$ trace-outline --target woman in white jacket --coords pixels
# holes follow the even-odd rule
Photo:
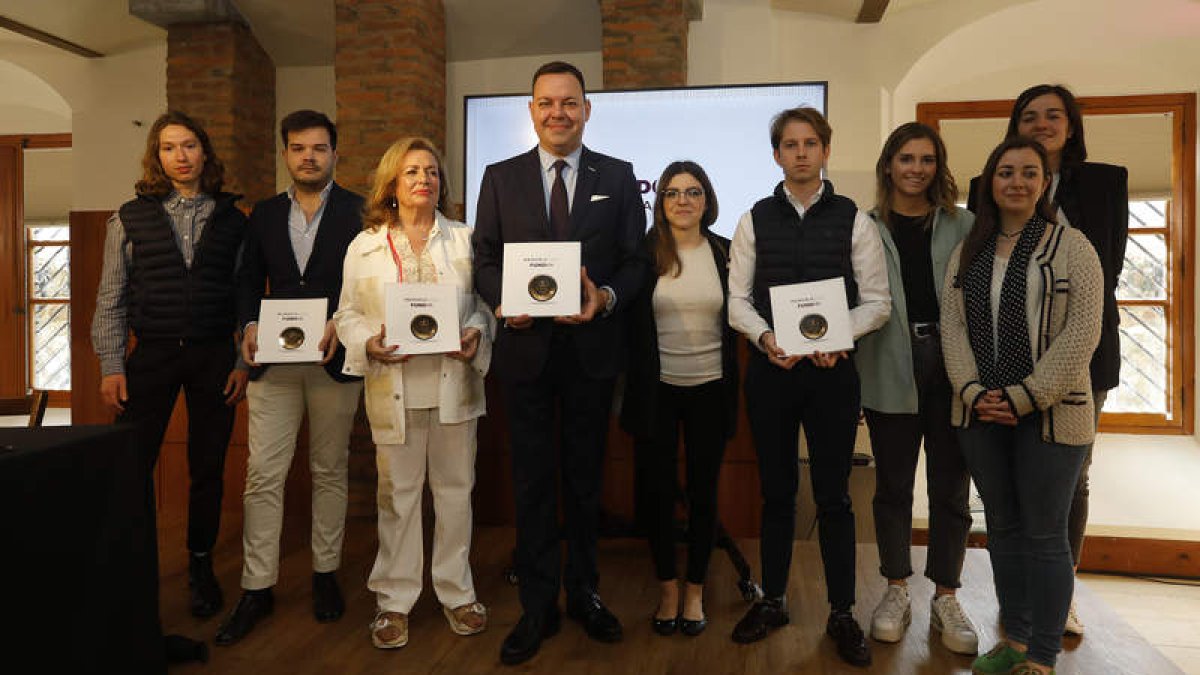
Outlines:
[[[380,648],[402,648],[408,641],[408,615],[421,591],[423,552],[421,496],[426,477],[433,497],[436,520],[432,554],[432,584],[452,629],[460,635],[476,634],[486,628],[486,609],[476,598],[469,562],[477,420],[485,411],[484,378],[490,359],[490,315],[473,290],[469,227],[444,217],[438,209],[448,194],[436,146],[424,138],[404,138],[392,144],[380,160],[365,208],[364,228],[347,249],[339,308],[334,318],[347,351],[345,373],[365,376],[366,407],[377,452],[379,550],[367,586],[377,594],[378,613],[371,627],[372,644]],[[454,284],[458,289],[459,320],[462,327],[460,351],[446,354],[407,355],[385,345],[385,285],[392,282]]]

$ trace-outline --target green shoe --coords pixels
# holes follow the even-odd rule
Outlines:
[[[1006,642],[1000,642],[988,652],[976,658],[972,664],[972,674],[977,675],[992,675],[1007,674],[1014,671],[1014,667],[1025,662],[1026,658],[1025,654],[1014,649]]]
[[[1029,663],[1028,661],[1023,661],[1015,666],[1009,671],[1009,675],[1042,675],[1042,671],[1040,671]],[[1051,669],[1048,675],[1055,675],[1055,671]]]

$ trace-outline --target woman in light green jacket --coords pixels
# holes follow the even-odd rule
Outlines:
[[[899,642],[912,617],[906,578],[912,575],[910,550],[914,480],[920,449],[924,439],[929,506],[929,547],[924,574],[937,585],[930,609],[931,625],[941,633],[941,642],[954,653],[976,654],[978,642],[974,628],[956,598],[971,519],[968,510],[969,480],[965,463],[950,423],[950,386],[943,362],[939,331],[939,306],[945,271],[953,250],[972,228],[973,214],[955,206],[958,191],[946,164],[946,148],[935,130],[915,122],[898,127],[887,140],[877,163],[877,198],[871,213],[884,243],[893,310],[885,326],[859,340],[855,361],[860,374],[862,399],[876,463],[876,487],[873,509],[882,573],[889,585],[872,617],[871,634],[877,641]]]

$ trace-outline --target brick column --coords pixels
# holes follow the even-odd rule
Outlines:
[[[243,204],[248,206],[275,193],[275,66],[245,23],[234,21],[221,22],[172,24],[168,27],[167,92],[168,107],[185,112],[205,127],[226,170],[225,190],[245,194]]]
[[[687,82],[687,51],[689,20],[689,0],[600,0],[602,27],[603,84],[606,89],[685,86]]]
[[[442,0],[336,0],[335,85],[339,134],[338,181],[349,188],[365,193],[369,186],[370,175],[382,154],[391,143],[402,136],[417,135],[429,137],[440,149],[445,150],[445,15]]]
[[[339,143],[338,183],[366,195],[369,189],[372,172],[388,146],[400,137],[416,135],[428,137],[445,152],[445,15],[442,0],[336,0],[335,86]],[[372,516],[376,509],[375,491],[376,485],[375,448],[361,406],[351,441],[349,464],[349,515]]]

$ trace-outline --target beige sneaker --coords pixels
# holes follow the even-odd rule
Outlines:
[[[952,594],[935,595],[931,602],[931,625],[941,633],[941,641],[946,648],[955,653],[974,656],[978,651],[978,638],[972,623],[953,593]]]
[[[377,613],[375,618],[370,626],[372,642],[375,647],[382,649],[393,649],[400,648],[406,645],[408,641],[408,618],[406,614],[397,612],[388,612],[382,611]]]
[[[1069,607],[1067,619],[1064,625],[1064,634],[1066,635],[1082,637],[1084,635],[1085,627],[1077,614],[1073,599]]]
[[[487,626],[487,611],[485,606],[478,602],[473,602],[454,608],[443,606],[443,612],[453,632],[461,636],[467,636],[477,634],[484,631]]]
[[[873,613],[871,623],[871,637],[877,641],[888,643],[894,643],[901,640],[907,627],[911,621],[911,607],[909,591],[905,585],[888,584],[885,593]]]

